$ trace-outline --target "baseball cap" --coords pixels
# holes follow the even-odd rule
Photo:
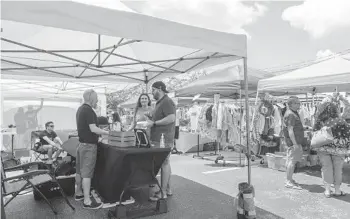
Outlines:
[[[154,88],[161,89],[163,92],[168,93],[170,93],[166,90],[166,86],[162,81],[158,81],[154,83],[153,83],[152,87]]]

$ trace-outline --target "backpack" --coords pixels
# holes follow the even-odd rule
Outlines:
[[[136,142],[136,146],[139,148],[150,148],[151,146],[149,138],[146,132],[146,130],[140,129],[135,129]]]

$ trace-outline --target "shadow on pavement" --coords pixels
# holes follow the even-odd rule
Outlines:
[[[233,219],[237,218],[236,213],[236,208],[234,205],[234,198],[198,183],[176,175],[172,177],[173,190],[174,195],[168,198],[168,213],[162,215],[147,217],[149,219],[159,219],[200,218],[205,219],[209,218],[224,219],[230,218]],[[18,219],[25,218],[57,218],[61,219],[72,218],[107,218],[107,212],[111,209],[88,210],[83,210],[81,202],[77,202],[70,196],[70,201],[76,208],[75,212],[71,211],[62,198],[57,198],[53,200],[53,204],[60,213],[55,217],[48,206],[43,201],[34,201],[32,194],[28,195],[18,197],[5,208],[7,218],[14,218]],[[136,203],[126,208],[138,210],[144,208],[154,207],[154,203],[147,202],[148,194],[148,189],[140,189],[138,195],[135,195]],[[256,208],[257,219],[278,219],[283,218],[272,213],[260,208]]]
[[[314,166],[312,167],[304,167],[299,169],[298,172],[300,173],[304,173],[308,175],[321,178],[322,177],[321,172],[321,166]],[[343,183],[350,184],[350,165],[348,164],[344,164],[343,171]]]
[[[320,185],[315,184],[311,185],[307,184],[299,184],[303,189],[307,190],[311,193],[323,193],[324,191],[324,187]]]

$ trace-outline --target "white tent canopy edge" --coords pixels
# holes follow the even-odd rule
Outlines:
[[[284,74],[277,76],[265,79],[259,81],[258,86],[259,93],[260,92],[283,91],[293,93],[298,93],[302,94],[309,93],[324,93],[337,91],[342,92],[350,91],[350,61],[341,57],[334,57],[324,61]]]
[[[102,81],[137,82],[147,82],[205,67],[228,62],[246,56],[246,36],[220,32],[190,26],[139,14],[131,12],[121,11],[68,1],[59,2],[29,1],[2,1],[3,10],[2,16],[3,24],[2,49],[2,74],[4,78],[18,79],[18,77],[56,77],[56,79],[74,80],[78,79]]]
[[[128,82],[148,82],[157,79],[191,71],[197,69],[228,62],[243,57],[244,67],[245,93],[248,93],[247,56],[247,39],[245,35],[238,35],[203,29],[139,14],[97,7],[73,2],[13,1],[2,1],[2,19],[7,21],[7,27],[11,30],[14,26],[27,24],[34,25],[33,29],[40,26],[57,28],[74,31],[78,33],[88,33],[97,35],[98,48],[83,51],[96,53],[90,61],[85,61],[59,54],[62,50],[49,50],[48,48],[21,43],[25,40],[14,40],[9,36],[16,34],[16,30],[6,36],[6,27],[1,41],[11,45],[1,52],[16,52],[20,46],[27,49],[22,51],[27,61],[33,59],[26,54],[39,53],[46,58],[37,61],[46,61],[52,65],[52,56],[71,61],[57,66],[38,66],[31,64],[21,63],[12,57],[2,57],[2,73],[6,75],[24,75],[43,76],[43,72],[50,76],[54,74],[66,79],[81,78],[84,73],[84,78],[102,77],[106,80],[117,80]],[[167,52],[163,45],[171,45],[171,49],[175,51],[171,56],[168,52],[168,57],[150,56],[149,45],[137,48],[139,41],[145,41],[158,45],[161,49],[157,51]],[[101,70],[103,64],[112,54],[122,60],[124,64],[114,63],[107,66],[114,71]],[[118,41],[112,40],[116,43],[102,48],[100,39],[103,35],[107,37],[120,37]],[[115,54],[114,50],[122,46],[122,44],[132,48],[128,56]],[[115,68],[126,65],[138,65],[142,67],[130,71],[122,70]],[[251,180],[251,166],[248,158],[248,184]],[[70,68],[83,68],[83,72],[74,74]],[[52,69],[51,67],[70,70],[63,73]],[[247,112],[247,134],[249,134],[249,110]],[[42,38],[40,42],[50,41],[51,38]],[[250,158],[249,138],[247,138],[248,152]],[[248,107],[248,96],[246,95],[246,107]],[[126,59],[134,62],[125,63]],[[101,57],[101,53],[105,54],[105,58]],[[130,39],[126,43],[123,39]],[[179,47],[186,48],[180,51]],[[175,53],[178,58],[173,58]],[[64,40],[56,40],[61,43]],[[129,55],[133,53],[133,58]],[[96,72],[101,72],[97,76]],[[152,57],[146,60],[148,56]]]

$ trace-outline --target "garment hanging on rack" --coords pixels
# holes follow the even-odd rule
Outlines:
[[[280,139],[282,127],[282,109],[268,101],[263,101],[259,107],[258,112],[262,118],[256,121],[258,125],[263,125],[262,133],[260,133],[260,137],[259,141],[261,149],[260,155],[264,155],[267,153],[273,153],[279,151]],[[255,130],[258,131],[260,130]]]
[[[195,105],[189,109],[188,114],[190,116],[191,130],[193,131],[197,131],[198,125],[198,119],[201,111],[201,107],[197,105]]]

